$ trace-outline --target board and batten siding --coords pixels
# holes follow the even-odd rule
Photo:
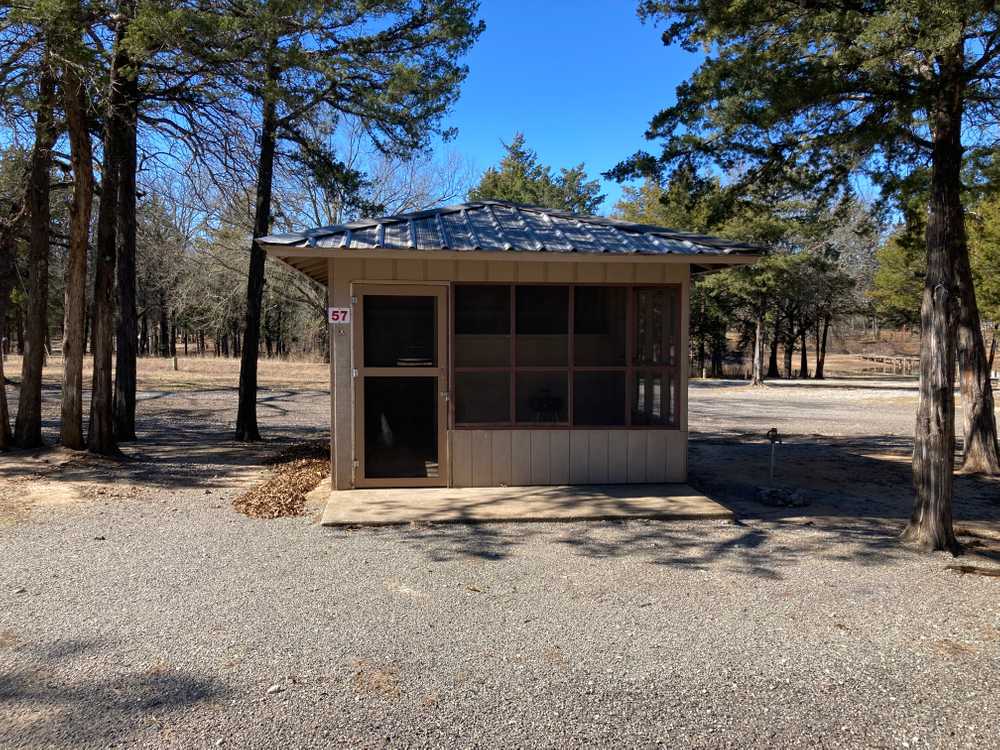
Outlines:
[[[452,485],[456,487],[476,487],[579,484],[617,484],[679,482],[686,481],[687,433],[676,430],[610,430],[590,429],[528,430],[507,429],[503,430],[449,430]]]
[[[686,481],[687,459],[688,357],[680,356],[679,430],[644,429],[640,430],[561,429],[449,430],[448,448],[452,486],[496,486],[507,485],[675,482]],[[628,256],[618,259],[564,253],[549,261],[538,253],[518,254],[497,252],[496,257],[447,259],[348,257],[327,258],[330,306],[349,307],[354,283],[459,283],[492,282],[523,283],[673,284],[681,286],[681,337],[679,352],[688,350],[690,268],[686,258],[675,256],[661,258]],[[353,486],[354,433],[353,398],[351,337],[343,327],[331,324],[331,396],[333,488],[346,490]]]

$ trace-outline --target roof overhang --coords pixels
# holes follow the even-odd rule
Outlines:
[[[340,248],[298,247],[257,241],[267,254],[324,285],[328,283],[328,261],[337,258],[401,260],[413,260],[510,262],[603,263],[652,264],[686,265],[691,267],[692,273],[703,273],[721,270],[727,267],[750,265],[760,260],[760,254],[647,254],[473,250],[400,250],[376,248]]]
[[[752,263],[765,252],[763,248],[734,240],[615,219],[494,200],[486,200],[265,237],[256,240],[267,253],[323,284],[327,279],[329,258],[372,258],[398,260],[473,260],[491,262],[646,263],[687,265],[701,272]]]

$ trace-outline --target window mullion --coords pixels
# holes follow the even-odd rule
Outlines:
[[[626,426],[632,426],[631,394],[633,388],[638,388],[635,379],[635,338],[636,334],[635,317],[635,286],[629,286],[627,294],[626,317],[626,367],[625,422]]]
[[[574,407],[574,376],[575,354],[575,285],[569,285],[567,331],[568,336],[567,388],[567,419],[570,426],[575,426]]]
[[[516,425],[516,361],[517,351],[516,338],[517,334],[516,329],[516,297],[514,285],[509,285],[508,290],[510,297],[510,344],[509,411],[508,418],[511,426]]]

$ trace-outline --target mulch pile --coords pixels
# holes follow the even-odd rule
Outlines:
[[[305,505],[305,496],[330,474],[329,443],[318,441],[291,446],[266,461],[272,468],[267,479],[236,498],[232,505],[237,511],[254,518],[269,519],[303,515]]]

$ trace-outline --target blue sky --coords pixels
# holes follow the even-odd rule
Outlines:
[[[503,154],[502,141],[509,142],[518,130],[524,133],[529,146],[538,152],[540,161],[557,169],[584,161],[591,178],[597,176],[640,148],[656,148],[642,137],[652,115],[673,100],[676,85],[686,79],[698,64],[698,56],[662,44],[659,27],[639,22],[635,0],[534,0],[482,0],[480,14],[487,28],[465,61],[470,72],[448,122],[460,131],[449,147],[471,159],[479,172],[497,162]],[[622,189],[614,182],[602,181],[607,198],[601,212],[610,212]]]

